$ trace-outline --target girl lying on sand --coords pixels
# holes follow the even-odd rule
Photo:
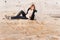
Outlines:
[[[8,19],[27,19],[34,20],[35,16],[35,12],[37,12],[37,11],[34,4],[32,4],[28,9],[26,13],[22,10],[15,16],[9,17],[11,16],[4,16]],[[22,15],[22,16],[19,15],[23,14]]]

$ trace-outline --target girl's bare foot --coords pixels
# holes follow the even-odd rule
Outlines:
[[[6,15],[5,16],[6,19],[11,19],[11,17]]]

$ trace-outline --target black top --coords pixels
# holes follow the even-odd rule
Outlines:
[[[35,11],[36,13],[37,11],[38,10],[34,9],[31,16],[31,20],[34,20],[35,15]],[[27,15],[29,10],[31,9],[29,7],[26,14]]]
[[[35,9],[34,9],[32,13],[33,14],[38,11]],[[30,9],[29,7],[26,14],[28,14],[28,12]]]

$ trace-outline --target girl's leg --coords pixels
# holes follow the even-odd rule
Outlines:
[[[22,10],[16,15],[18,16],[12,16],[11,19],[28,19],[26,16],[25,12]],[[23,14],[22,15],[22,16],[19,15]]]
[[[19,16],[22,14],[23,17],[26,17],[26,15],[24,11],[22,10],[16,15]]]
[[[22,12],[21,10],[17,16],[14,16],[10,17],[8,16],[4,16],[8,19],[28,19],[26,16],[25,12],[22,10]],[[22,15],[22,16],[19,15],[23,14]]]
[[[28,19],[28,18],[21,16],[12,16],[11,19]]]

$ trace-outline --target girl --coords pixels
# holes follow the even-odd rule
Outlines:
[[[26,13],[22,10],[15,16],[11,17],[5,16],[8,20],[9,18],[12,19],[27,19],[34,20],[35,15],[35,11],[36,13],[37,11],[34,4],[32,4],[28,9]],[[22,16],[19,15],[23,14],[22,15]]]

